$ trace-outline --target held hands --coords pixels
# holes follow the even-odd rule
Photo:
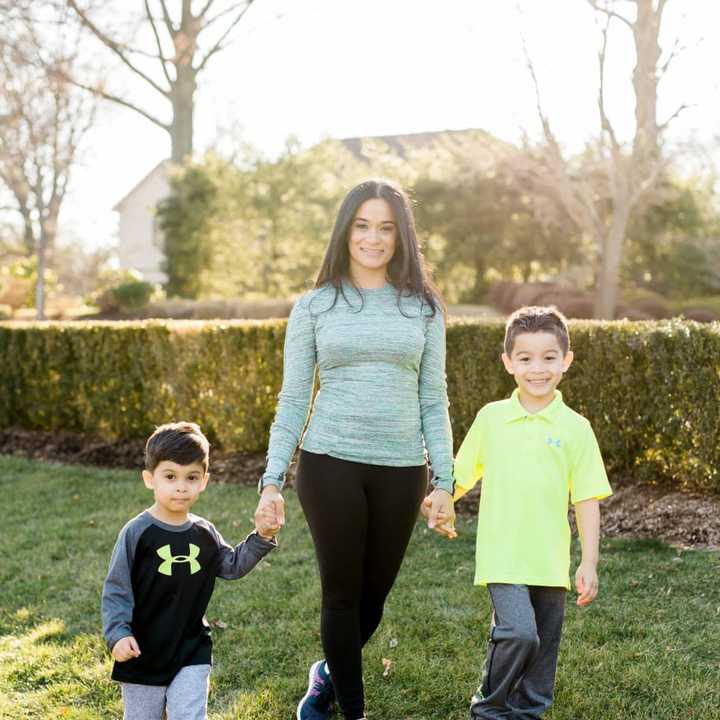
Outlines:
[[[140,655],[141,653],[136,640],[133,636],[126,636],[115,643],[111,651],[112,656],[119,662],[124,662]]]
[[[455,522],[455,515],[453,499],[451,495],[447,491],[436,488],[424,500],[421,506],[421,513],[428,523],[429,528],[451,540],[457,538],[457,533],[454,526]]]
[[[588,561],[581,562],[576,571],[575,578],[576,591],[580,594],[576,602],[578,606],[587,606],[594,600],[598,592],[598,577],[595,563]]]
[[[284,524],[285,520],[284,509],[284,500],[278,488],[273,485],[267,485],[263,489],[254,517],[256,530],[258,534],[266,539],[272,539],[279,531]]]

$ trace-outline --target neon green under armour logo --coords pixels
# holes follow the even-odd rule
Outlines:
[[[198,572],[201,568],[201,564],[195,559],[199,556],[200,550],[199,546],[189,543],[189,554],[185,555],[171,556],[171,547],[169,544],[161,547],[157,550],[157,554],[164,560],[158,568],[158,572],[168,576],[172,576],[172,567],[174,563],[190,563],[190,575]]]

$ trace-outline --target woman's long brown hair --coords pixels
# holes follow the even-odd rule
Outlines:
[[[402,296],[415,295],[430,306],[433,316],[438,308],[445,314],[445,306],[441,296],[434,283],[418,243],[410,200],[399,185],[387,179],[369,179],[354,187],[343,200],[336,219],[329,244],[314,287],[330,284],[336,288],[335,302],[339,292],[344,296],[343,281],[353,284],[349,271],[350,259],[348,244],[350,227],[361,205],[369,199],[380,198],[386,200],[392,209],[398,234],[394,255],[388,266],[389,280],[398,292],[398,303]]]

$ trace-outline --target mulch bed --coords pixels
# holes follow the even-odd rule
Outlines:
[[[615,494],[602,503],[603,536],[613,537],[655,538],[680,547],[720,548],[720,496],[681,492],[674,486],[637,484],[626,478],[611,478]],[[96,466],[142,470],[144,440],[113,442],[69,432],[45,432],[10,429],[0,431],[0,454],[14,455],[35,459]],[[255,485],[264,470],[265,460],[264,454],[238,454],[212,450],[210,471],[213,481],[219,482]],[[476,488],[457,504],[458,512],[468,515],[476,513],[480,490]]]

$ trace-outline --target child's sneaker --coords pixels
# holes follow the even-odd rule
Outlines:
[[[310,667],[307,692],[298,705],[296,716],[297,720],[325,720],[331,711],[335,695],[330,675],[325,660],[319,660]]]

